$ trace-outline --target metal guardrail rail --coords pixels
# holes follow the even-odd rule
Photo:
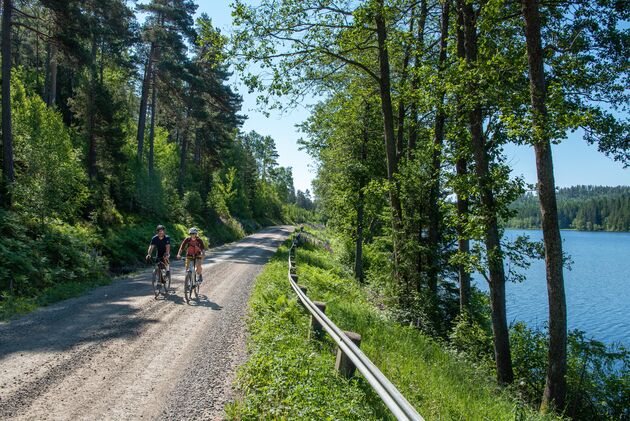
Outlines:
[[[369,359],[347,336],[344,332],[340,329],[321,311],[317,307],[299,287],[293,278],[292,273],[295,268],[291,258],[297,247],[296,241],[294,241],[290,249],[288,262],[289,266],[288,277],[292,287],[305,307],[317,320],[345,354],[354,364],[398,420],[402,420],[425,421],[415,409],[397,389]]]

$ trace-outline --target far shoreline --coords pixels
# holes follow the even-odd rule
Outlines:
[[[583,233],[617,233],[621,234],[625,233],[626,234],[630,233],[630,231],[618,231],[596,230],[581,230],[570,228],[561,228],[560,231],[585,232]],[[529,228],[509,227],[507,226],[503,228],[506,229],[514,230],[533,231],[542,231],[542,228]]]

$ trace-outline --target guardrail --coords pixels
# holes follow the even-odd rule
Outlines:
[[[425,421],[415,409],[396,388],[369,359],[352,340],[327,317],[317,304],[321,307],[322,303],[313,303],[297,283],[297,268],[295,264],[296,252],[299,243],[294,239],[293,243],[289,251],[288,266],[289,264],[288,277],[289,281],[304,307],[308,310],[319,326],[325,330],[335,342],[339,348],[337,361],[339,366],[341,356],[339,352],[343,353],[343,357],[349,359],[365,378],[398,420],[404,420]]]

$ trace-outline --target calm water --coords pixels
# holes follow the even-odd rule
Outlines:
[[[586,336],[609,343],[618,341],[630,347],[630,233],[579,232],[575,231],[561,231],[564,252],[569,254],[574,262],[571,271],[565,270],[565,284],[569,329],[579,329],[586,332]],[[544,261],[534,261],[531,267],[525,272],[527,279],[521,284],[507,283],[507,309],[508,321],[521,320],[532,326],[545,324],[548,317],[548,308]],[[506,239],[512,239],[519,235],[529,235],[532,240],[542,240],[542,231],[534,230],[506,230]],[[488,288],[486,281],[477,277],[477,285],[486,292]]]

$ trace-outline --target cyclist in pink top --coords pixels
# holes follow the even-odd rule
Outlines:
[[[203,241],[198,236],[198,231],[195,227],[189,229],[189,237],[185,238],[181,244],[177,254],[177,259],[181,259],[182,252],[185,246],[187,247],[186,251],[185,270],[188,270],[189,264],[195,260],[195,257],[199,257],[205,254],[205,247]],[[202,268],[201,264],[202,258],[198,258],[196,261],[196,271],[198,275],[198,282],[201,283],[203,279],[202,276]]]

